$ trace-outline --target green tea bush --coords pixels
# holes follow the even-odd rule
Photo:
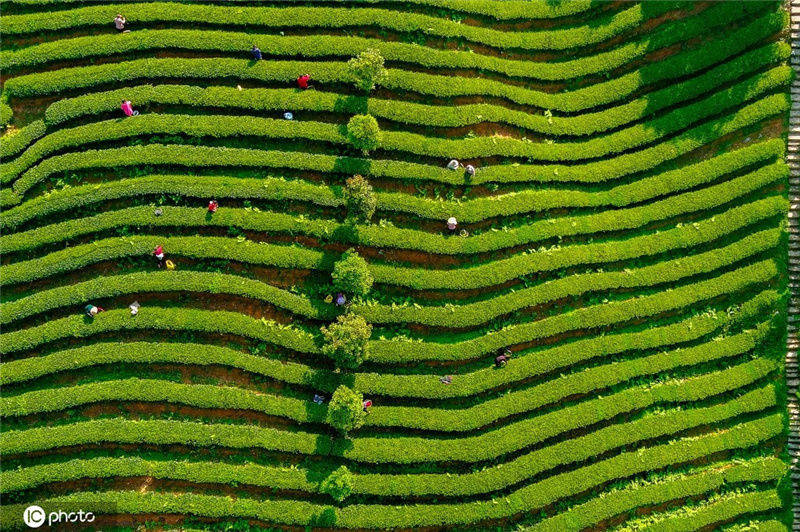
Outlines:
[[[164,515],[237,528],[252,522],[280,527],[366,530],[516,528],[546,531],[605,527],[669,529],[757,527],[772,531],[789,525],[784,369],[786,316],[787,163],[785,131],[793,77],[786,8],[776,1],[600,3],[588,0],[409,0],[402,2],[276,0],[267,6],[244,0],[189,2],[127,1],[113,6],[90,0],[5,0],[0,61],[4,69],[0,124],[12,123],[0,141],[0,314],[1,454],[10,464],[0,472],[0,522],[16,527],[29,499],[52,508],[75,506],[100,513],[112,506],[122,520]],[[155,479],[160,489],[142,492],[123,487],[140,477]],[[151,252],[162,244],[174,267],[158,269]],[[121,10],[134,31],[115,33],[110,21]],[[450,158],[481,168],[475,175],[445,167]],[[509,348],[515,356],[504,368],[495,368],[491,359]],[[89,301],[108,309],[91,319],[80,312]],[[123,118],[119,100],[131,100],[140,114]],[[300,73],[313,77],[314,91],[295,88]],[[464,232],[450,235],[442,225],[453,215]],[[249,60],[252,45],[260,47],[265,61]],[[378,398],[366,413],[363,397]]]
[[[376,119],[370,115],[355,115],[349,121],[347,125],[347,138],[351,144],[365,155],[370,151],[374,150],[381,145],[382,135]]]
[[[369,357],[369,339],[371,335],[372,328],[361,315],[350,313],[338,316],[336,321],[326,327],[322,327],[321,331],[324,341],[322,348],[322,352],[333,359],[338,367],[349,369],[357,368]]]
[[[365,92],[369,92],[377,85],[383,82],[387,76],[387,72],[384,66],[384,58],[377,49],[371,48],[360,53],[348,62],[349,73],[356,87]]]
[[[328,406],[327,417],[327,422],[335,428],[345,435],[349,432],[362,426],[366,417],[362,404],[363,400],[363,395],[343,385],[341,385],[334,392]],[[342,479],[334,479],[334,482],[338,482]]]
[[[345,499],[352,493],[354,485],[354,476],[345,465],[330,473],[323,481],[320,486],[320,491],[329,495],[338,502],[342,502]]]
[[[379,210],[411,214],[423,218],[440,220],[452,215],[465,222],[482,221],[493,217],[521,214],[554,208],[577,207],[622,207],[710,183],[727,174],[739,171],[749,166],[762,165],[773,159],[781,158],[786,149],[780,139],[772,139],[719,155],[708,160],[604,190],[591,192],[567,189],[524,190],[464,201],[434,200],[400,193],[376,192]],[[198,177],[193,176],[157,174],[89,185],[80,185],[52,191],[46,196],[35,197],[18,206],[0,213],[0,226],[8,231],[26,222],[89,204],[124,198],[135,198],[168,194],[201,198],[217,196],[241,199],[262,199],[272,201],[306,201],[322,206],[340,207],[344,200],[337,196],[336,188],[320,186],[309,182],[268,177],[256,179],[238,177],[205,175]],[[776,167],[767,171],[785,174],[789,168],[777,161]]]
[[[348,218],[361,222],[366,222],[370,220],[375,212],[378,201],[372,187],[366,179],[360,175],[356,175],[346,179],[346,185],[343,189],[343,193],[347,208],[348,214]]]
[[[334,289],[356,297],[362,297],[367,295],[371,289],[374,281],[369,265],[358,253],[351,249],[345,252],[338,261],[334,263],[331,275]]]
[[[48,125],[53,126],[75,118],[117,111],[120,98],[130,98],[142,107],[152,104],[216,108],[221,107],[257,111],[287,109],[336,112],[355,114],[365,111],[378,118],[405,123],[445,127],[465,126],[487,121],[498,122],[536,131],[549,135],[586,135],[614,128],[717,88],[722,84],[735,80],[745,72],[757,71],[765,65],[780,63],[788,57],[790,49],[785,43],[770,43],[709,69],[698,76],[676,83],[610,109],[573,116],[548,117],[488,103],[480,103],[446,106],[345,95],[317,90],[312,92],[298,92],[292,89],[245,89],[240,91],[233,87],[217,86],[205,87],[181,85],[143,85],[108,91],[101,91],[56,101],[46,109],[45,118]],[[792,68],[777,66],[764,79],[789,75]]]
[[[443,97],[478,95],[504,98],[519,104],[568,112],[582,110],[619,100],[650,83],[655,83],[660,80],[683,76],[688,72],[711,66],[728,57],[733,57],[784,27],[785,17],[780,13],[774,13],[758,19],[703,46],[646,66],[641,69],[605,82],[563,93],[554,94],[480,78],[461,78],[458,83],[451,82],[453,77],[392,69],[388,69],[388,79],[383,83],[386,88],[411,91]],[[309,71],[314,79],[330,82],[346,79],[346,63],[309,63],[270,61],[254,67],[244,60],[216,58],[212,61],[197,59],[170,58],[134,60],[124,63],[62,69],[58,71],[30,74],[11,78],[4,86],[4,93],[18,97],[48,94],[70,88],[90,87],[100,83],[166,78],[215,79],[235,77],[242,79],[293,81],[298,71]],[[789,46],[778,44],[782,56],[788,55]],[[646,46],[638,49],[641,53],[649,51]]]

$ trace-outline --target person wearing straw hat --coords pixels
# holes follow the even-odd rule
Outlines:
[[[451,233],[455,233],[456,231],[457,225],[457,221],[455,217],[450,217],[447,221],[447,228]]]

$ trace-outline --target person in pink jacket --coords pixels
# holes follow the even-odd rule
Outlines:
[[[130,101],[126,100],[122,100],[121,106],[120,107],[124,114],[128,117],[135,116],[139,114],[138,112],[133,109]]]

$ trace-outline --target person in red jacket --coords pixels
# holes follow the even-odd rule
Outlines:
[[[211,215],[212,214],[216,212],[218,208],[218,202],[214,200],[210,200],[208,204],[208,211]]]
[[[297,78],[297,81],[298,87],[304,90],[309,88],[310,86],[310,77],[308,74],[304,74]]]
[[[154,249],[153,254],[156,258],[158,267],[161,268],[164,264],[165,254],[162,245],[159,245]]]

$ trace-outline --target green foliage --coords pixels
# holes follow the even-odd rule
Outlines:
[[[633,510],[640,506],[666,503],[674,498],[676,493],[687,494],[695,494],[749,481],[763,482],[771,478],[781,478],[785,465],[779,460],[767,458],[757,458],[752,460],[739,462],[731,468],[725,467],[718,468],[716,463],[710,468],[688,474],[671,475],[666,478],[651,482],[634,481],[628,486],[607,492],[603,498],[598,498],[581,505],[574,506],[559,514],[541,521],[529,528],[525,528],[526,532],[542,532],[550,530],[579,529],[592,526],[607,519]],[[721,518],[719,522],[727,520]]]
[[[334,359],[337,366],[341,368],[352,369],[356,368],[368,358],[369,354],[368,347],[372,329],[362,316],[351,313],[337,316],[337,320],[326,327],[321,328],[324,341],[322,348],[322,353]]]
[[[463,183],[464,177],[445,168],[393,160],[369,160],[304,153],[198,146],[181,146],[152,144],[105,150],[91,150],[52,157],[27,170],[13,183],[12,190],[4,189],[0,203],[6,206],[19,203],[28,190],[54,173],[82,168],[131,166],[138,164],[167,164],[176,162],[189,166],[261,166],[359,173],[367,163],[373,176],[432,180],[456,184]],[[756,123],[789,109],[790,97],[784,94],[775,94],[743,107],[731,114],[703,124],[659,144],[638,151],[580,165],[519,165],[509,174],[506,165],[484,167],[473,183],[542,181],[555,182],[602,182],[645,170],[701,147],[719,137]],[[529,148],[549,153],[546,157],[559,158],[562,151],[568,159],[575,159],[574,146],[544,144],[543,148]],[[409,135],[392,133],[394,137],[416,150],[428,150],[412,139],[401,140]],[[435,138],[434,144],[443,154],[455,142]],[[341,135],[333,128],[323,126],[319,133],[334,140]],[[122,122],[124,130],[131,123],[151,124],[150,120],[138,119]],[[174,127],[169,120],[156,120],[157,127]],[[483,140],[476,144],[466,139],[467,149],[478,149]],[[514,146],[540,145],[509,139]],[[3,173],[3,180],[13,180],[15,171]],[[297,126],[315,131],[317,127],[313,124]],[[233,131],[242,132],[242,126],[232,123]],[[217,129],[215,135],[224,134],[224,130]],[[274,125],[276,131],[281,131],[282,126]]]
[[[428,137],[416,134],[396,132],[377,133],[373,145],[372,125],[357,125],[354,134],[349,127],[363,115],[352,117],[345,140],[334,125],[309,121],[290,122],[252,117],[246,120],[239,117],[224,116],[148,115],[133,121],[108,121],[59,131],[44,138],[11,163],[2,166],[2,183],[9,182],[46,155],[76,144],[129,137],[135,135],[180,133],[193,130],[195,136],[225,137],[238,135],[286,138],[298,137],[341,144],[348,140],[358,148],[369,144],[369,151],[380,144],[383,148],[423,155],[464,157],[501,155],[561,161],[610,155],[657,139],[731,106],[761,95],[789,82],[792,74],[790,69],[782,68],[771,71],[769,75],[759,76],[755,85],[750,80],[668,114],[645,125],[633,126],[623,131],[588,141],[535,144],[512,138],[480,137],[452,140]],[[767,98],[746,109],[757,113],[763,108],[781,106],[780,98]],[[353,140],[353,135],[363,135],[357,140]]]
[[[199,447],[217,445],[232,448],[257,448],[311,454],[317,445],[317,454],[331,453],[364,462],[411,463],[426,455],[425,448],[435,450],[441,440],[421,438],[397,438],[396,445],[386,446],[386,438],[338,438],[333,444],[328,436],[279,431],[262,427],[159,420],[129,420],[114,418],[10,431],[0,446],[5,453],[52,448],[66,445],[99,442],[142,443],[155,442],[188,444]],[[562,493],[571,494],[590,488],[599,480],[620,478],[681,462],[681,456],[692,459],[728,449],[747,448],[781,433],[780,414],[775,413],[737,424],[726,431],[714,432],[615,455],[611,458],[544,480],[543,485],[530,484],[512,493],[513,497],[527,499],[523,507],[535,508],[543,501]],[[440,494],[456,495],[462,491],[468,493],[493,484],[516,483],[514,479],[527,478],[543,468],[571,462],[583,455],[595,456],[599,450],[590,449],[589,444],[617,445],[646,436],[623,431],[618,425],[614,431],[595,434],[587,441],[580,439],[529,453],[501,468],[490,468],[462,475],[440,474],[435,475],[415,474],[406,475],[360,474],[354,488],[356,492],[375,494],[407,493],[411,496],[438,488]],[[742,414],[769,406],[765,393],[751,394],[747,400],[733,400],[714,408],[688,409],[683,416],[679,408],[665,413],[664,423],[659,426],[651,425],[660,415],[648,416],[653,435],[726,420],[737,414],[735,408]],[[468,444],[476,443],[473,438],[463,440],[459,456],[469,456]],[[497,439],[499,435],[490,434],[496,441],[481,442],[481,449],[505,442]],[[524,434],[517,433],[516,440],[524,440]],[[538,492],[537,498],[530,499],[532,492]],[[537,462],[537,458],[550,463]]]
[[[182,384],[156,379],[129,378],[91,383],[72,387],[64,387],[23,393],[12,398],[5,397],[0,400],[0,412],[4,416],[19,416],[28,413],[56,411],[84,404],[107,401],[140,401],[152,403],[164,402],[188,405],[201,408],[244,409],[284,418],[303,423],[320,423],[326,420],[325,408],[312,402],[281,396],[255,393],[237,387],[212,384]]]
[[[45,493],[42,505],[142,515],[176,514],[246,529],[250,520],[286,527],[359,529],[470,528],[500,524],[545,531],[596,528],[627,515],[631,529],[745,528],[750,518],[767,531],[788,524],[788,467],[778,451],[786,432],[782,376],[786,319],[786,145],[778,130],[790,109],[791,47],[774,36],[785,33],[788,17],[779,2],[637,2],[600,10],[591,0],[410,0],[394,3],[282,0],[263,6],[248,1],[106,5],[88,0],[8,0],[0,27],[8,42],[0,52],[5,73],[0,119],[21,127],[0,139],[0,287],[1,421],[0,453],[12,461],[0,474],[0,521],[17,524],[30,496]],[[119,489],[50,493],[50,485],[90,478],[113,486],[135,477],[223,486],[226,491],[279,493],[270,498]],[[197,298],[244,300],[231,311],[183,305]],[[443,167],[452,157],[481,167],[472,179]],[[112,35],[110,21],[121,8],[136,31]],[[151,252],[162,244],[177,270],[155,269]],[[452,215],[470,231],[465,237],[445,233],[441,223]],[[515,359],[499,372],[490,362],[498,351],[511,348]],[[291,89],[300,71],[314,77],[318,91]],[[322,301],[332,287],[349,295],[345,309]],[[127,402],[155,405],[152,415],[127,416]],[[116,417],[94,416],[92,405],[124,405]],[[120,118],[119,99],[131,99],[142,115]],[[89,300],[109,309],[90,320],[79,311]],[[248,314],[252,305],[274,308],[278,322]],[[127,449],[125,453],[68,455],[86,447]],[[208,411],[198,420],[160,414],[162,404],[171,412]],[[201,451],[202,459],[177,459],[173,445]],[[688,503],[637,519],[635,514],[677,501]],[[251,45],[257,45],[270,61],[248,61]],[[215,375],[231,370],[251,387]],[[366,415],[362,396],[382,398]],[[125,306],[136,298],[144,303],[136,317]],[[235,412],[246,412],[264,422],[244,423]],[[221,202],[213,216],[204,208],[210,198]],[[250,462],[253,452],[276,460]],[[276,119],[289,110],[300,120]]]
[[[481,78],[461,78],[458,83],[453,83],[452,77],[391,69],[384,86],[391,89],[412,91],[444,97],[479,95],[504,98],[516,103],[542,108],[572,112],[616,101],[649,84],[672,77],[684,76],[688,69],[692,71],[716,64],[725,58],[734,56],[782,29],[785,22],[782,13],[773,13],[754,20],[748,25],[700,47],[649,65],[625,75],[573,91],[553,94]],[[31,74],[12,78],[4,85],[4,92],[17,97],[50,94],[72,88],[90,87],[102,83],[123,82],[131,80],[168,78],[209,79],[233,78],[264,81],[277,80],[288,82],[295,80],[297,70],[308,70],[314,79],[327,82],[343,79],[346,75],[346,63],[329,63],[315,62],[313,68],[306,63],[270,61],[254,67],[248,61],[216,57],[211,61],[178,58],[133,60],[126,62]],[[701,33],[708,31],[708,23],[719,15],[712,10],[702,11],[696,30]],[[633,50],[635,56],[653,49],[648,45],[638,47],[624,47],[628,54]],[[576,75],[573,67],[552,66],[570,76]],[[611,61],[612,66],[624,63],[629,56]],[[737,3],[759,9],[759,2]],[[33,14],[35,22],[53,20]],[[788,45],[780,46],[783,56],[789,55]],[[453,56],[446,56],[445,65],[453,65]],[[530,71],[530,65],[523,62],[520,69]],[[674,33],[679,37],[683,28],[677,27]],[[480,54],[464,54],[472,60]],[[4,17],[4,28],[7,32],[6,25],[9,17]],[[600,63],[606,63],[605,55]]]
[[[362,151],[365,155],[380,146],[383,136],[380,130],[376,119],[370,115],[355,115],[348,121],[347,128],[347,137],[349,142],[356,148]]]
[[[342,433],[345,434],[362,426],[366,417],[362,404],[363,400],[363,395],[351,389],[344,385],[340,385],[334,392],[328,406],[327,415],[327,422]]]
[[[87,338],[102,332],[129,330],[155,330],[179,332],[194,331],[216,334],[227,332],[281,346],[296,351],[308,353],[321,353],[317,343],[318,335],[297,325],[284,325],[265,319],[255,319],[241,312],[215,311],[189,308],[149,306],[132,320],[127,308],[108,310],[102,314],[102,319],[84,320],[84,315],[74,314],[63,318],[51,320],[40,325],[6,333],[0,336],[0,351],[4,353],[20,351],[65,337]]]
[[[208,221],[204,212],[193,207],[165,207],[161,216],[155,218],[152,207],[135,207],[98,214],[0,237],[0,252],[6,253],[34,248],[75,237],[128,225],[142,225],[164,227],[214,226],[281,233],[301,233],[325,241],[423,251],[442,254],[464,255],[534,244],[545,239],[635,228],[676,216],[689,214],[704,208],[714,208],[751,193],[786,177],[788,169],[784,163],[776,163],[744,175],[707,188],[678,195],[640,207],[612,210],[590,215],[555,217],[502,231],[488,231],[468,238],[450,239],[444,235],[390,226],[356,224],[349,220],[345,223],[322,219],[312,219],[273,212],[255,212],[245,209],[228,209]],[[0,216],[0,224],[18,214],[24,214],[27,209],[18,209],[9,216]],[[560,253],[557,249],[540,249],[540,252]],[[46,208],[58,206],[56,197]],[[689,184],[687,171],[683,185]]]
[[[221,26],[274,28],[297,27],[327,28],[376,27],[397,31],[423,30],[427,34],[441,38],[461,38],[490,46],[519,48],[531,50],[572,48],[602,41],[651,16],[656,16],[669,8],[672,2],[665,2],[666,6],[645,13],[641,8],[625,10],[617,16],[605,19],[599,24],[585,24],[554,35],[552,31],[498,31],[477,25],[462,24],[444,17],[433,17],[405,11],[399,16],[397,10],[367,8],[295,7],[262,8],[256,7],[241,7],[234,10],[225,6],[177,5],[170,3],[152,2],[145,5],[131,5],[124,11],[128,19],[143,23],[175,22],[215,24]],[[6,16],[3,25],[3,33],[8,36],[105,24],[119,11],[113,6],[89,6],[69,11],[69,17],[44,17],[28,14]],[[667,25],[657,31],[658,39],[652,38],[652,47],[661,47],[678,40],[683,32],[685,40],[698,32],[698,25],[712,26],[727,23],[758,8],[748,9],[732,5]],[[465,2],[456,0],[457,10],[470,12],[471,5],[482,6],[481,13],[491,12],[492,17],[504,11],[504,4],[514,5],[518,17],[529,18],[532,14],[529,2]],[[585,9],[585,0],[573,3],[580,6],[577,10]]]
[[[338,502],[342,502],[345,499],[352,493],[354,484],[354,476],[344,465],[330,473],[320,485],[320,491],[329,495]]]
[[[38,120],[31,123],[19,130],[12,136],[4,136],[0,145],[0,156],[6,163],[8,158],[13,156],[27,148],[38,138],[45,134],[46,130],[46,126],[43,120]]]
[[[677,474],[645,483],[634,481],[627,488],[612,490],[604,497],[570,508],[565,512],[535,524],[531,531],[564,529],[558,525],[584,528],[638,507],[661,502],[666,503],[678,497],[695,496],[741,483],[774,482],[786,472],[786,465],[776,458],[769,457],[716,462],[712,466],[687,474]],[[70,460],[64,468],[59,463],[2,472],[0,486],[29,486],[48,481],[67,480],[83,471],[91,471],[95,477],[149,475],[158,478],[175,478],[204,482],[219,482],[221,478],[257,485],[264,485],[265,481],[287,489],[302,489],[308,485],[301,470],[268,468],[254,465],[239,466],[208,462],[171,462],[151,461],[128,458],[97,458],[88,460]],[[348,519],[352,527],[369,527],[378,520],[373,514],[389,510],[389,506],[370,506],[367,511],[349,512]],[[725,448],[714,441],[720,439],[719,434],[712,437],[701,437],[689,446],[685,439],[680,442],[682,449],[697,455],[698,448]],[[576,473],[585,473],[583,469],[559,476],[556,493],[563,496],[570,494],[570,482],[578,479]],[[211,514],[211,508],[226,509],[222,498],[205,498],[198,507]],[[266,516],[264,506],[251,499],[243,499],[255,515]],[[276,512],[298,510],[290,503],[270,502]],[[534,509],[547,498],[525,497],[527,508]],[[12,512],[4,506],[2,516],[18,516],[24,507],[12,507]],[[107,492],[108,501],[121,501],[127,494],[119,492]],[[573,489],[588,485],[597,481],[584,475]],[[150,504],[149,498],[135,500],[132,509]],[[602,478],[613,479],[617,477],[606,467]],[[553,485],[546,482],[536,486],[541,490]],[[466,510],[470,506],[460,506],[451,510],[457,512]],[[665,446],[656,446],[661,458]],[[172,494],[167,494],[161,502],[167,502]],[[647,450],[649,458],[656,453]],[[186,504],[188,500],[182,499],[179,504]],[[386,479],[386,485],[390,485],[392,480]],[[306,508],[305,517],[311,509]],[[401,514],[411,516],[411,512]],[[441,511],[440,516],[448,515]]]
[[[366,100],[367,112],[377,117],[405,123],[445,127],[454,127],[472,125],[485,121],[498,122],[551,135],[585,135],[614,128],[645,117],[649,114],[715,89],[721,84],[741,77],[743,73],[757,71],[767,65],[779,63],[788,57],[790,49],[785,43],[771,43],[747,52],[687,80],[675,83],[615,108],[594,113],[589,117],[581,115],[571,116],[547,117],[488,103],[477,103],[454,106],[430,105],[411,102],[370,98]],[[299,92],[292,89],[245,89],[240,91],[233,87],[220,86],[202,87],[182,85],[140,85],[116,90],[96,92],[56,101],[47,108],[45,116],[48,125],[55,125],[80,116],[93,115],[115,111],[121,98],[128,98],[140,105],[191,105],[195,107],[245,109],[254,111],[287,109],[353,113],[363,112],[365,98],[318,91],[310,92]],[[769,73],[771,77],[791,67],[778,67]],[[595,104],[588,100],[585,105],[591,107]]]
[[[511,312],[552,301],[603,290],[640,288],[679,280],[718,269],[773,248],[780,243],[780,229],[759,231],[728,246],[703,253],[626,271],[589,273],[572,275],[477,302],[446,305],[384,305],[372,300],[351,304],[350,310],[373,323],[420,323],[430,325],[453,326],[479,325]],[[165,292],[174,291],[237,295],[263,301],[305,317],[330,320],[336,312],[331,306],[317,307],[308,296],[296,294],[253,280],[234,275],[189,271],[159,271],[100,277],[88,281],[41,291],[14,301],[4,303],[0,310],[0,323],[8,323],[63,306],[75,306],[88,299],[112,297],[139,292]]]
[[[340,291],[352,296],[361,297],[366,296],[371,289],[374,281],[368,263],[352,249],[344,253],[338,261],[334,264],[331,276],[335,290]]]
[[[318,336],[297,326],[285,326],[248,317],[239,313],[190,309],[150,308],[132,321],[126,310],[109,310],[99,319],[88,322],[76,315],[0,335],[0,349],[4,354],[34,349],[46,343],[69,337],[83,338],[106,332],[133,329],[172,331],[188,330],[238,335],[275,344],[306,353],[324,353],[341,359],[341,366],[360,363],[367,345],[370,360],[386,363],[404,363],[423,360],[467,360],[476,358],[513,344],[524,343],[579,329],[591,329],[677,310],[725,295],[751,289],[774,278],[777,272],[777,264],[771,260],[765,260],[707,280],[685,285],[669,292],[668,297],[661,293],[586,307],[536,321],[517,324],[471,338],[450,342],[432,341],[421,342],[400,337],[390,340],[366,340],[371,328],[360,316],[341,316],[327,330],[330,337],[324,348],[317,347]],[[342,322],[347,322],[349,326],[342,328]]]
[[[779,138],[718,155],[705,161],[600,191],[559,189],[525,190],[462,201],[435,200],[401,193],[377,192],[376,197],[379,210],[412,214],[418,217],[439,220],[452,215],[465,222],[482,221],[493,217],[520,214],[555,208],[612,206],[621,207],[707,184],[728,173],[736,172],[751,165],[761,164],[784,155],[785,147]],[[8,232],[26,222],[83,206],[120,198],[136,199],[169,194],[192,198],[221,197],[275,201],[303,201],[322,206],[341,206],[343,202],[331,187],[318,186],[309,182],[268,177],[255,179],[238,177],[205,175],[200,179],[193,176],[157,174],[95,184],[74,186],[52,192],[46,196],[32,198],[24,204],[0,213],[0,226]],[[786,174],[787,167],[780,165],[767,171]],[[2,143],[3,148],[11,143]]]
[[[780,296],[772,290],[756,295],[738,314],[718,316],[705,314],[688,318],[666,326],[654,327],[631,333],[614,334],[577,341],[564,345],[536,351],[536,356],[523,356],[531,353],[524,352],[502,373],[487,368],[460,375],[450,386],[430,387],[431,375],[403,375],[379,373],[354,373],[354,387],[372,394],[433,399],[464,397],[485,392],[502,385],[517,383],[534,376],[594,360],[605,360],[630,350],[666,349],[668,345],[690,342],[719,332],[738,318],[747,320],[766,312],[780,302]],[[283,362],[215,346],[186,343],[111,342],[91,344],[38,357],[30,357],[4,363],[0,384],[15,383],[68,370],[126,361],[144,364],[175,363],[228,366],[289,383],[310,385],[331,393],[338,384],[337,374],[328,370],[314,369],[297,363]],[[743,351],[754,349],[769,329],[769,323],[761,323],[757,329],[724,343],[712,352],[701,345],[698,351],[702,357],[719,353],[725,358],[730,342]],[[641,359],[642,368],[664,368],[654,359]],[[686,360],[698,360],[689,352]],[[372,419],[381,417],[377,413]]]
[[[0,102],[0,127],[4,128],[12,121],[13,115],[13,110],[10,106],[3,102]]]
[[[361,52],[355,57],[348,61],[349,74],[356,87],[366,92],[371,91],[377,84],[381,84],[387,77],[387,72],[384,66],[384,59],[379,50],[371,48]]]
[[[630,532],[643,530],[656,531],[665,531],[695,529],[715,526],[722,522],[733,520],[745,514],[754,514],[778,511],[783,504],[776,489],[757,489],[753,491],[743,491],[739,490],[727,493],[713,495],[708,499],[695,504],[689,503],[679,508],[665,512],[657,513],[631,520],[619,532]],[[757,530],[761,532],[783,532],[787,528],[775,520],[764,524],[760,523],[757,527],[750,527],[742,523],[741,528],[735,527],[731,532],[737,531]],[[748,486],[746,490],[754,489]]]
[[[360,175],[356,175],[346,179],[346,186],[342,189],[348,212],[348,217],[357,221],[364,222],[369,221],[372,217],[376,209],[377,203],[377,199],[372,187],[366,179]]]
[[[675,351],[651,356],[637,363],[625,363],[615,373],[613,364],[572,375],[560,382],[549,382],[525,389],[509,392],[504,396],[464,408],[441,410],[424,407],[375,407],[364,423],[369,426],[392,427],[459,433],[480,429],[509,416],[529,412],[579,393],[590,394],[607,386],[613,386],[663,370],[672,370],[693,364],[719,360],[743,354],[759,339],[755,335],[742,334],[726,338],[723,345],[716,345],[700,354],[696,348],[685,354]],[[324,407],[313,403],[285,397],[262,395],[232,387],[197,384],[188,385],[156,379],[127,378],[53,389],[32,391],[0,399],[0,412],[7,417],[60,411],[97,402],[116,401],[164,402],[203,408],[247,409],[304,423],[320,423],[327,419]],[[776,371],[777,363],[766,359],[757,359],[731,368],[684,380],[673,380],[658,386],[644,385],[626,388],[619,392],[554,411],[538,417],[534,425],[516,424],[517,428],[529,428],[529,436],[542,440],[627,413],[659,405],[697,400],[750,384]]]

